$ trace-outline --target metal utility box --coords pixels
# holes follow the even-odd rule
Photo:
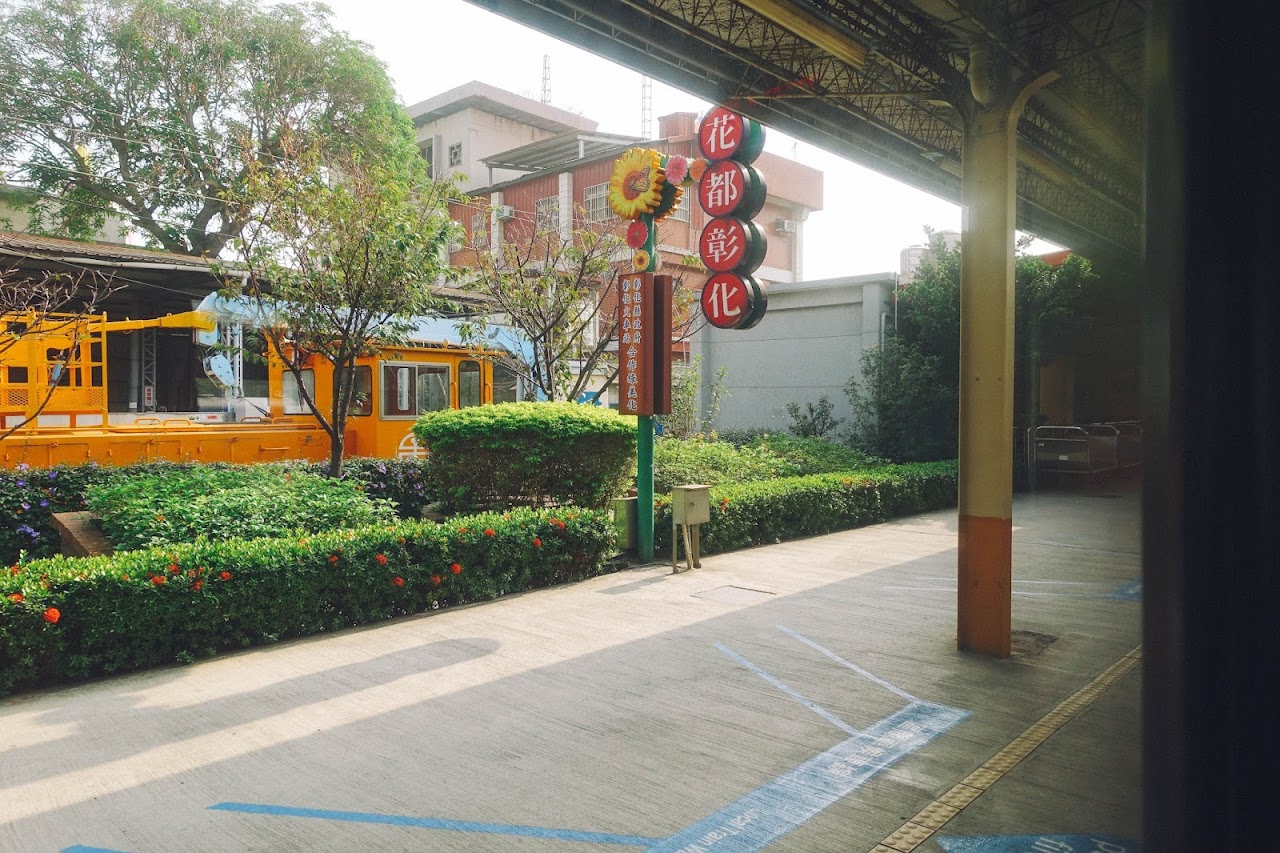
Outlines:
[[[672,498],[672,515],[674,524],[683,525],[697,525],[710,522],[710,501],[708,485],[690,484],[673,487]]]

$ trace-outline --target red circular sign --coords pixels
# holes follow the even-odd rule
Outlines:
[[[733,213],[746,197],[748,182],[746,168],[737,162],[726,160],[712,165],[706,169],[699,183],[698,190],[699,201],[703,210],[712,217],[723,216]]]
[[[731,158],[744,143],[746,127],[742,116],[723,107],[717,106],[708,112],[701,122],[699,129],[699,146],[703,156],[709,160],[716,161]]]
[[[734,270],[747,259],[750,248],[751,237],[742,221],[731,217],[720,217],[710,221],[704,228],[699,241],[700,256],[704,264],[714,272],[726,272]]]
[[[738,275],[730,273],[720,273],[710,277],[703,288],[700,301],[704,315],[713,326],[725,329],[736,329],[752,317],[754,293],[748,282]]]

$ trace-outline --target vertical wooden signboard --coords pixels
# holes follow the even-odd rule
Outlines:
[[[672,280],[670,276],[647,273],[631,273],[620,278],[619,331],[619,383],[620,389],[619,412],[633,415],[654,415],[669,414],[671,410],[671,357],[670,334],[672,318]]]
[[[653,308],[651,296],[654,276],[651,272],[625,274],[620,280],[619,329],[619,385],[620,389],[619,412],[631,415],[653,415],[653,385],[654,327],[652,321]]]

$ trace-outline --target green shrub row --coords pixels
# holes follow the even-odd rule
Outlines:
[[[701,553],[712,554],[872,524],[898,516],[955,506],[957,498],[957,464],[952,461],[895,465],[854,473],[831,473],[721,486],[710,489],[711,520],[700,528]],[[655,551],[668,554],[671,547],[671,512],[669,495],[658,499],[655,520]]]
[[[171,471],[114,477],[107,483],[88,487],[85,502],[115,550],[131,550],[210,539],[254,539],[388,524],[396,521],[396,510],[389,500],[370,498],[360,484],[350,479],[333,479],[305,469],[284,469],[274,464],[233,468],[200,466]]]
[[[240,466],[224,464],[154,462],[119,467],[101,466],[94,463],[45,469],[20,468],[0,471],[0,563],[8,565],[16,561],[24,550],[31,559],[52,556],[59,552],[59,536],[51,521],[54,513],[86,510],[85,495],[90,487],[107,485],[117,478],[176,473],[199,468],[247,471],[256,466]],[[404,520],[420,518],[425,505],[435,500],[427,485],[427,461],[419,459],[393,459],[354,458],[345,461],[343,478],[360,484],[369,497],[389,499],[396,504],[397,515]],[[325,466],[298,462],[267,466],[278,471],[303,470],[321,473]]]
[[[208,541],[92,558],[52,558],[0,570],[0,695],[20,689],[198,659],[222,652],[502,595],[598,574],[614,552],[614,531],[607,515],[596,510],[519,510],[485,513],[444,523],[412,522],[284,539]]]
[[[428,448],[432,483],[447,510],[513,504],[535,505],[551,504],[602,507],[622,491],[633,474],[636,443],[636,421],[607,409],[569,402],[497,404],[429,413],[418,420],[412,430],[418,442]]]
[[[818,437],[800,437],[781,434],[762,433],[752,435],[738,442],[697,437],[689,439],[658,439],[655,445],[655,493],[667,493],[675,485],[695,483],[710,485],[723,485],[821,473],[859,470],[886,464],[850,447]]]

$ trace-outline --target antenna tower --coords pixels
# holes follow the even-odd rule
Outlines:
[[[645,75],[642,79],[641,106],[641,127],[640,134],[643,139],[647,140],[652,137],[652,79]]]
[[[550,54],[544,54],[543,61],[541,100],[543,104],[550,104]]]

